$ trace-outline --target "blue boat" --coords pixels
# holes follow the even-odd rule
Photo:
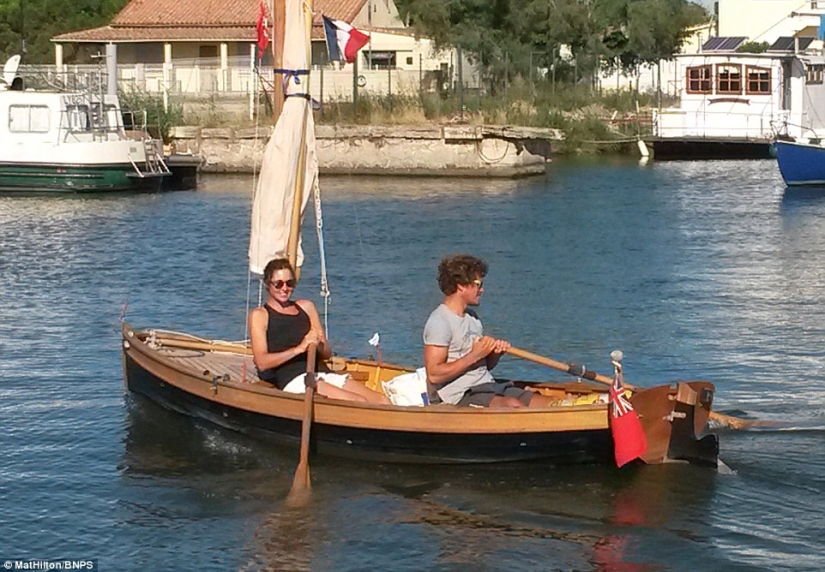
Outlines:
[[[818,143],[805,143],[792,141],[776,140],[774,144],[779,168],[785,183],[789,186],[812,185],[825,185],[825,146]]]

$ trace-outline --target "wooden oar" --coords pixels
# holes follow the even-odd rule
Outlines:
[[[209,351],[233,353],[248,355],[252,355],[251,348],[240,343],[224,342],[213,342],[192,340],[181,338],[166,337],[158,336],[156,339],[157,344],[162,347]]]
[[[309,466],[309,446],[313,409],[313,403],[315,388],[315,365],[317,348],[316,344],[310,344],[307,353],[307,371],[305,381],[306,386],[304,404],[304,415],[302,423],[302,427],[299,462],[294,477],[292,487],[287,498],[287,505],[291,507],[298,507],[306,505],[310,499],[311,489]]]
[[[506,351],[511,355],[586,379],[599,382],[608,385],[612,385],[613,379],[607,376],[588,370],[583,366],[565,363],[518,348],[512,347]],[[765,426],[771,423],[755,420],[747,420],[710,411],[710,419],[723,425],[736,429],[741,429],[758,425]],[[640,389],[625,382],[624,387],[635,391]]]

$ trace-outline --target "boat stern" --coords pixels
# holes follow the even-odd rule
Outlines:
[[[711,410],[715,388],[712,383],[704,381],[685,381],[670,385],[663,385],[639,391],[631,398],[631,402],[638,415],[648,441],[648,450],[642,457],[643,461],[650,464],[679,461],[708,466],[717,466],[719,449],[718,438],[715,434],[705,434]]]

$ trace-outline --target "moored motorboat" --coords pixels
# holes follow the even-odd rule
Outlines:
[[[169,170],[164,163],[159,141],[150,137],[143,118],[137,113],[132,124],[127,131],[117,95],[106,94],[87,85],[85,89],[64,90],[53,87],[46,89],[28,89],[22,78],[15,75],[18,65],[6,65],[8,72],[0,83],[0,192],[8,194],[57,193],[87,193],[111,191],[159,191],[163,179],[169,175]]]

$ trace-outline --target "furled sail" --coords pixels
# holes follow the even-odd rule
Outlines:
[[[280,257],[288,258],[288,246],[293,214],[293,205],[296,200],[301,202],[299,225],[309,196],[317,181],[318,165],[315,149],[314,121],[310,107],[309,88],[311,9],[303,0],[286,0],[283,57],[285,96],[284,105],[272,135],[266,146],[253,203],[249,252],[249,268],[252,273],[260,274],[269,260]],[[297,266],[301,266],[304,257],[298,241]]]

